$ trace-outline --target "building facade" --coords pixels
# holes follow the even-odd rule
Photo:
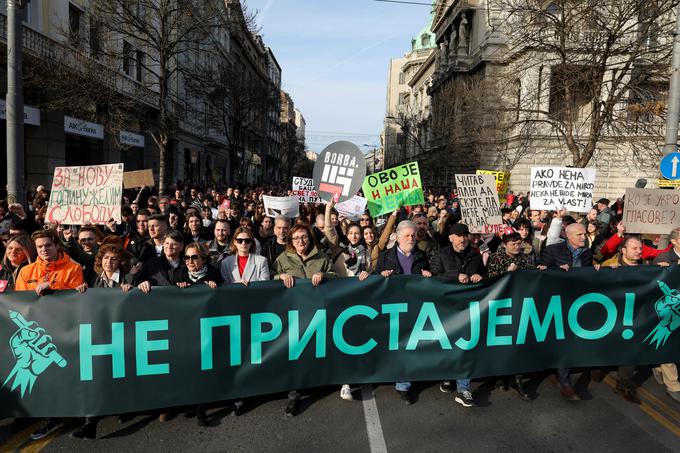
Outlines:
[[[551,2],[512,11],[507,8],[510,3],[493,0],[438,0],[435,7],[432,30],[436,37],[436,50],[409,82],[412,108],[426,124],[414,135],[420,138],[415,154],[400,155],[390,151],[396,161],[419,159],[425,185],[448,189],[454,186],[454,174],[479,169],[508,171],[512,173],[510,185],[517,193],[529,190],[530,168],[536,166],[579,166],[582,161],[597,169],[596,196],[618,197],[642,177],[653,187],[659,177],[658,156],[663,140],[663,117],[670,61],[656,60],[669,43],[662,33],[675,23],[669,12],[653,18],[629,17],[631,34],[619,37],[613,45],[625,50],[627,41],[640,41],[643,49],[638,56],[621,52],[606,63],[607,69],[600,74],[583,62],[583,55],[593,55],[592,61],[604,50],[602,32],[579,23],[575,30],[569,30],[566,46],[562,41],[562,59],[549,49],[560,49],[559,33],[549,28],[561,14],[557,5]],[[594,83],[579,74],[599,74],[603,82],[600,97],[589,98]],[[604,114],[611,121],[593,122],[604,104],[608,108]],[[607,82],[622,74],[619,94]],[[606,24],[606,13],[584,11],[585,15],[594,14]],[[587,148],[592,151],[592,156],[571,152]],[[602,134],[590,135],[592,127],[602,127]],[[577,127],[576,132],[564,132],[565,127]],[[526,21],[527,13],[536,20]],[[428,95],[421,97],[423,87]]]
[[[152,75],[156,73],[154,52],[132,38],[119,38],[101,33],[89,0],[31,0],[24,11],[23,42],[26,116],[25,137],[26,186],[50,185],[55,166],[84,165],[124,162],[126,171],[151,168],[158,179],[160,164],[158,147],[149,132],[159,121],[159,84]],[[267,101],[258,107],[263,113],[243,127],[237,144],[233,139],[234,120],[224,128],[207,119],[212,113],[204,98],[196,95],[182,75],[173,75],[168,85],[170,92],[168,107],[172,113],[171,135],[165,156],[166,189],[178,182],[203,184],[252,183],[277,176],[275,161],[267,168],[267,156],[276,155],[282,144],[279,119],[279,93],[281,82],[281,69],[272,50],[266,47],[261,37],[250,32],[244,20],[240,1],[215,1],[211,3],[227,18],[204,39],[210,43],[197,43],[196,51],[184,50],[172,62],[177,74],[185,73],[184,69],[197,67],[199,62],[205,67],[228,61],[240,65]],[[39,68],[51,65],[72,68],[75,81],[81,76],[83,83],[81,94],[76,83],[69,86],[69,97],[83,99],[77,107],[60,99],[64,84],[45,77],[38,79]],[[90,82],[95,77],[115,91],[117,104],[125,104],[115,119],[105,119],[106,103],[93,100],[88,107],[87,100],[96,89]],[[6,44],[7,30],[6,1],[0,1],[0,44]],[[6,162],[6,128],[0,128],[0,160]],[[0,187],[6,188],[6,175],[4,170],[0,176]],[[104,52],[116,47],[116,56]],[[0,78],[7,80],[3,69]]]

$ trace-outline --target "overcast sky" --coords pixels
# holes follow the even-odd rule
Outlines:
[[[411,40],[429,21],[431,7],[424,5],[411,5],[379,2],[371,0],[247,0],[248,8],[259,10],[259,18],[265,43],[272,49],[283,70],[283,89],[290,93],[297,108],[301,110],[307,122],[307,142],[310,149],[318,152],[333,141],[349,140],[359,144],[378,145],[384,117],[389,60],[409,52]]]

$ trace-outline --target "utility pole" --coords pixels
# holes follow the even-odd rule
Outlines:
[[[7,187],[9,203],[19,203],[25,206],[26,202],[25,172],[24,132],[23,72],[22,67],[22,17],[20,13],[26,6],[29,0],[7,0],[7,84],[6,107],[7,163]]]
[[[672,56],[672,71],[669,88],[668,104],[666,125],[665,144],[663,154],[667,155],[676,151],[678,138],[678,129],[680,121],[680,5],[676,10],[676,30],[674,36],[674,42]]]

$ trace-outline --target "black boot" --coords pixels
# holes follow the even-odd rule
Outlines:
[[[299,397],[295,397],[297,398],[289,398],[285,410],[285,414],[287,417],[291,417],[297,415],[297,411],[299,399]]]
[[[197,422],[198,426],[203,427],[207,426],[208,425],[208,421],[204,406],[197,406],[196,409],[196,414]]]
[[[497,379],[495,384],[495,388],[499,390],[506,391],[508,390],[508,384],[506,376]]]
[[[92,440],[96,439],[97,423],[98,425],[99,418],[91,417],[87,417],[84,424],[71,433],[71,437],[82,439]]]
[[[531,400],[530,396],[525,390],[523,386],[522,377],[522,375],[515,375],[514,378],[514,388],[522,399],[526,401],[530,401]]]

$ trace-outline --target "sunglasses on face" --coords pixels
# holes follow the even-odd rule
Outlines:
[[[239,244],[250,244],[252,243],[252,239],[250,238],[236,238],[235,241]]]
[[[201,256],[199,255],[185,255],[184,258],[185,261],[198,261]]]

